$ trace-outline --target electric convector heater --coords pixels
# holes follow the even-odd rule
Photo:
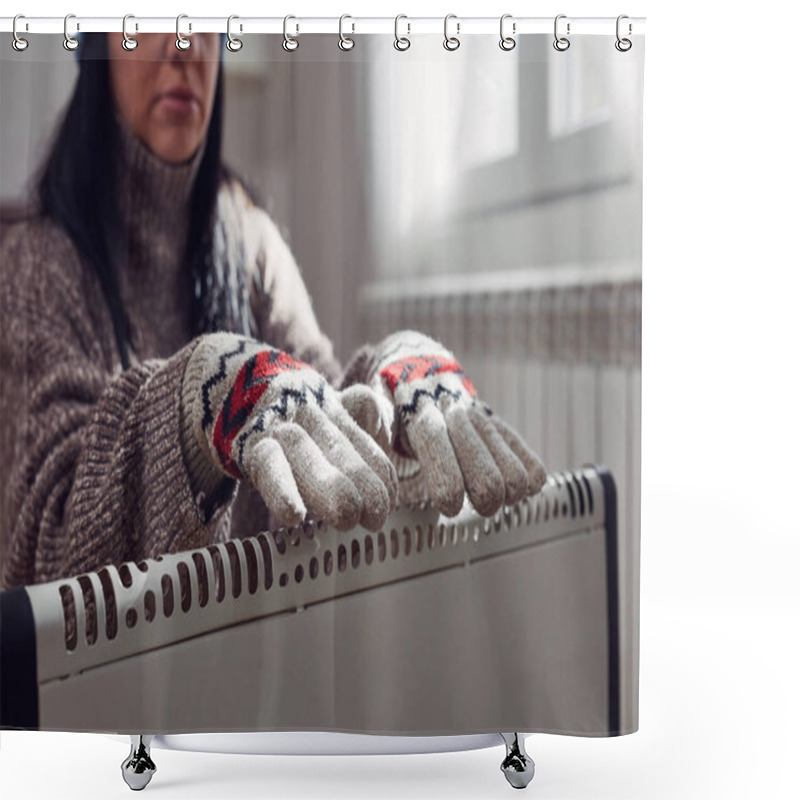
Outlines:
[[[621,718],[616,503],[614,479],[604,467],[586,466],[577,470],[551,473],[541,493],[485,519],[466,507],[458,517],[447,520],[431,509],[397,510],[379,534],[360,529],[342,533],[315,523],[115,567],[49,583],[17,588],[1,593],[0,727],[134,734],[165,734],[234,731],[337,731],[409,736],[477,734],[510,730],[608,736],[633,730],[634,721]]]

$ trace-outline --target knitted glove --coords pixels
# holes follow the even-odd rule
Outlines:
[[[375,420],[375,404],[354,404],[345,396],[345,403],[354,418],[391,454],[398,471],[401,503],[413,504],[429,500],[448,517],[461,511],[465,492],[476,511],[485,516],[493,515],[503,503],[512,504],[527,495],[537,493],[545,483],[547,473],[539,458],[513,429],[478,399],[474,388],[451,352],[431,338],[413,331],[401,331],[386,338],[376,348],[366,371],[365,383],[391,403],[388,419]]]
[[[397,497],[397,479],[394,467],[375,441],[354,422],[342,405],[341,396],[313,367],[252,339],[226,332],[203,336],[188,361],[182,388],[183,435],[186,458],[196,490],[210,493],[227,476],[238,479],[246,478],[258,491],[278,522],[289,527],[300,523],[308,513],[315,519],[327,521],[339,530],[347,530],[359,523],[371,530],[380,530]],[[362,390],[360,403],[368,405]]]

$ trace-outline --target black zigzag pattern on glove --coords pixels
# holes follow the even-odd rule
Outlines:
[[[247,396],[251,389],[258,386],[268,387],[279,373],[289,371],[296,371],[298,367],[287,354],[275,349],[271,350],[265,348],[252,356],[246,361],[243,370],[244,378],[240,388],[236,391],[236,384],[242,371],[240,370],[234,382],[234,388],[229,391],[223,404],[219,418],[221,422],[223,437],[228,438],[233,430],[240,428],[252,411],[253,403]],[[268,367],[278,364],[276,371],[265,371],[264,367]],[[258,375],[255,369],[259,369]]]
[[[458,401],[464,394],[461,390],[453,391],[438,383],[433,393],[425,389],[416,389],[410,402],[400,406],[398,410],[402,421],[405,422],[407,418],[414,415],[418,409],[418,401],[421,396],[427,396],[433,399],[435,403],[438,402],[439,396],[447,395]],[[492,416],[493,412],[488,405],[467,394],[471,406],[479,406],[488,416]]]
[[[436,387],[435,391],[431,392],[426,389],[416,389],[410,402],[399,406],[399,412],[402,419],[412,416],[418,411],[418,402],[420,397],[427,396],[432,398],[436,404],[442,395],[450,396],[453,400],[457,400],[461,398],[463,394],[461,390],[452,391],[440,383]]]
[[[210,402],[210,392],[214,386],[225,378],[227,374],[227,361],[236,356],[243,354],[249,340],[241,339],[238,345],[234,350],[221,354],[219,358],[217,371],[202,384],[202,397],[203,413],[202,426],[204,430],[213,422],[213,415]]]
[[[279,415],[282,419],[286,421],[290,399],[298,405],[308,404],[308,393],[315,398],[319,406],[323,408],[326,382],[323,378],[315,389],[304,380],[302,390],[287,388],[282,390],[279,398],[260,412],[254,422],[240,435],[238,443],[238,455],[237,462],[243,472],[243,452],[246,441],[253,433],[265,431],[264,423],[267,412],[271,411]]]

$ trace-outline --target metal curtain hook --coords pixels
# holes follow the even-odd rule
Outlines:
[[[122,47],[127,51],[135,50],[138,45],[138,41],[127,34],[127,20],[136,18],[131,14],[126,14],[123,19],[122,28],[123,39],[122,40]],[[134,27],[138,32],[138,22]]]
[[[25,15],[19,14],[13,18],[12,32],[13,34],[12,47],[18,52],[22,52],[27,49],[29,43],[27,39],[20,37],[17,31],[17,23],[19,19],[25,19]],[[28,28],[26,22],[26,31]]]
[[[345,19],[352,19],[351,15],[345,14],[340,17],[339,24],[339,40],[338,45],[341,50],[348,51],[353,49],[355,43],[353,39],[345,36],[343,32],[343,23]],[[355,33],[355,23],[352,23],[352,32]]]
[[[626,52],[630,50],[632,46],[631,40],[627,38],[621,38],[620,34],[621,20],[630,18],[626,15],[621,15],[617,18],[616,25],[616,37],[615,48],[621,52]],[[632,24],[628,23],[628,34],[632,34]]]
[[[288,30],[288,21],[297,19],[292,15],[287,15],[284,19],[283,31],[284,39],[282,45],[285,50],[289,52],[295,51],[299,46],[299,42],[297,38],[289,35]],[[299,24],[296,24],[296,29],[299,34]]]
[[[505,20],[513,18],[511,14],[503,14],[500,20],[500,40],[499,47],[505,51],[513,50],[516,45],[516,40],[510,36],[506,36],[504,30]],[[515,21],[512,25],[512,33],[516,34],[516,24]]]
[[[178,14],[176,21],[176,34],[177,38],[175,44],[177,49],[183,51],[188,50],[191,45],[191,40],[183,36],[180,31],[180,22],[182,18],[188,18],[188,14]],[[191,33],[191,22],[189,28]]]
[[[64,38],[63,47],[69,51],[73,51],[77,49],[79,45],[79,40],[71,36],[68,31],[68,23],[70,18],[76,18],[76,14],[67,14],[64,19]]]
[[[566,15],[560,14],[555,17],[554,26],[554,40],[553,45],[555,49],[561,52],[566,51],[570,46],[570,41],[565,37],[559,36],[558,29],[558,24],[560,19],[567,19]],[[566,32],[568,36],[570,33],[570,23],[567,21]]]
[[[232,15],[228,17],[227,28],[227,36],[226,47],[231,52],[237,52],[242,49],[243,43],[241,39],[232,36],[231,29],[231,21],[240,18],[236,15]],[[243,29],[243,25],[240,25],[240,33]]]
[[[409,49],[411,45],[410,39],[407,37],[401,37],[399,34],[399,23],[400,19],[407,19],[407,15],[401,14],[395,18],[395,36],[394,47],[399,51],[404,51]],[[407,22],[407,32],[410,36],[410,23]]]
[[[457,19],[456,14],[449,14],[445,17],[444,24],[444,39],[443,46],[449,51],[456,51],[460,46],[460,40],[455,36],[449,36],[448,31],[449,19]],[[460,22],[456,22],[456,33],[460,34]]]

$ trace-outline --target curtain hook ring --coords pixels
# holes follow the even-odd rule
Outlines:
[[[17,14],[13,20],[12,31],[13,35],[12,44],[13,48],[18,52],[22,52],[27,49],[29,43],[27,39],[20,37],[17,31],[17,23],[19,19],[25,19],[26,17],[21,14]],[[28,27],[26,22],[26,32]]]
[[[284,19],[283,30],[284,40],[282,44],[284,50],[291,52],[295,51],[299,46],[299,42],[297,37],[290,36],[288,32],[288,20],[296,20],[296,17],[292,15],[287,15]],[[299,24],[296,23],[296,29],[299,34]]]
[[[70,18],[76,18],[76,15],[70,13],[65,16],[64,21],[64,35],[63,48],[71,52],[77,49],[79,45],[79,40],[70,35],[68,29],[68,23]]]
[[[228,17],[227,28],[227,36],[226,47],[231,52],[237,52],[241,50],[243,46],[242,40],[233,36],[231,32],[231,21],[240,18],[236,15],[232,15]],[[240,32],[243,32],[243,25],[240,25]]]
[[[180,21],[184,18],[188,18],[188,14],[179,14],[176,19],[176,36],[177,36],[175,44],[177,49],[181,51],[188,50],[191,45],[191,40],[182,35],[180,29]],[[191,23],[189,29],[191,32]]]
[[[353,39],[345,36],[343,30],[343,23],[345,19],[352,19],[351,15],[347,14],[343,14],[340,18],[339,23],[339,40],[338,45],[341,50],[345,51],[349,51],[353,49],[355,43]],[[355,33],[355,23],[352,23],[352,33]]]
[[[566,51],[570,46],[570,40],[563,36],[559,36],[558,29],[558,24],[560,19],[565,19],[568,17],[564,14],[560,14],[555,17],[554,26],[554,40],[553,44],[554,48],[560,52]],[[568,36],[570,33],[570,23],[567,21],[566,32]]]
[[[410,39],[408,36],[402,37],[399,34],[399,23],[400,19],[408,19],[406,14],[400,14],[395,19],[395,36],[394,47],[399,51],[405,51],[409,49],[411,45]],[[407,22],[407,34],[410,35],[410,23]]]
[[[122,28],[123,39],[121,45],[127,51],[134,51],[138,45],[138,41],[127,34],[127,19],[135,19],[134,15],[130,14],[126,14],[123,19]],[[135,28],[138,32],[138,23],[136,23]]]
[[[444,24],[444,40],[443,44],[444,48],[451,52],[457,50],[460,46],[460,41],[457,36],[449,36],[448,33],[449,19],[457,19],[456,14],[449,14],[445,17]],[[460,22],[456,22],[456,33],[460,34]]]
[[[630,18],[626,15],[621,15],[617,18],[616,25],[616,37],[615,48],[621,52],[626,52],[630,50],[632,46],[632,41],[628,38],[622,38],[620,35],[621,20]],[[632,24],[628,23],[628,35],[632,34]]]
[[[508,52],[514,49],[516,45],[516,40],[510,36],[506,36],[504,29],[506,19],[512,19],[512,14],[503,14],[500,20],[500,41],[499,45],[501,49]],[[512,33],[516,34],[516,23],[512,22]]]

